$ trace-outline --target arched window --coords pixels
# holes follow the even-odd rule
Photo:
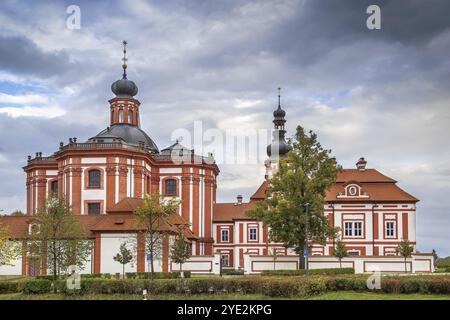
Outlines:
[[[134,111],[130,110],[128,112],[128,123],[131,123],[129,124],[133,123],[133,112]]]
[[[115,121],[114,116],[114,110],[111,110],[111,122],[114,122]]]
[[[124,122],[124,112],[121,108],[119,111],[119,121],[120,123]]]
[[[169,195],[174,196],[176,195],[176,187],[177,181],[174,179],[168,179],[166,180],[165,181],[165,195]]]
[[[58,180],[55,180],[51,182],[51,193],[53,193],[57,194],[58,192]]]
[[[88,187],[93,188],[99,188],[101,187],[101,183],[100,178],[101,180],[101,174],[100,170],[94,169],[95,170],[90,170],[88,173]]]

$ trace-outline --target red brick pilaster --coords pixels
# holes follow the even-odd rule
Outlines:
[[[96,234],[95,232],[94,249],[94,273],[101,273],[101,234],[97,232]]]

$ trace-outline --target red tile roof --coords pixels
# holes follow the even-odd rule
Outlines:
[[[367,169],[363,171],[356,169],[344,169],[338,174],[336,183],[326,194],[325,201],[336,203],[345,202],[416,202],[420,200],[406,192],[396,185],[397,181],[384,175],[375,169]],[[244,212],[254,207],[256,201],[261,200],[265,198],[268,185],[268,181],[264,181],[250,198],[251,202],[238,205],[231,203],[218,203],[214,204],[214,222],[230,222],[237,219],[249,219]],[[369,198],[337,198],[337,195],[344,192],[344,186],[350,182],[354,182],[361,186],[362,190],[368,194]]]
[[[88,237],[94,237],[93,232],[103,231],[110,232],[135,232],[143,229],[138,226],[135,217],[133,213],[138,206],[142,204],[143,200],[136,198],[125,198],[112,207],[106,215],[77,215],[75,216],[85,231]],[[2,216],[0,219],[0,225],[4,225],[8,226],[9,236],[12,238],[25,238],[28,234],[28,225],[33,221],[33,216]],[[160,231],[167,232],[178,233],[178,225],[186,225],[190,224],[177,214],[172,214],[165,219],[161,224]],[[198,239],[188,227],[183,230],[187,239]]]
[[[338,173],[336,182],[346,182],[350,181],[367,182],[391,182],[393,183],[398,182],[393,179],[382,174],[375,169],[367,169],[363,171],[356,169],[344,169]]]
[[[253,219],[248,217],[246,214],[246,211],[254,208],[257,201],[251,201],[248,203],[244,203],[237,205],[234,203],[215,203],[213,208],[214,212],[213,222],[229,222],[235,220]]]

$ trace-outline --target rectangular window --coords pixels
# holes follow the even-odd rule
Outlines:
[[[100,178],[101,180],[101,174],[100,170],[94,169],[95,170],[90,170],[88,173],[88,187],[93,188],[99,188],[101,187],[101,183]]]
[[[362,236],[362,222],[355,222],[354,225],[354,236],[355,236],[359,237]]]
[[[221,241],[224,242],[229,242],[229,230],[227,229],[222,229],[221,232]]]
[[[257,241],[257,228],[250,228],[249,231],[249,240],[253,241]]]
[[[165,182],[165,195],[171,195],[175,196],[177,187],[176,189],[177,180],[173,179],[167,179]]]
[[[344,225],[344,233],[346,237],[353,236],[353,223],[351,222],[345,222]]]
[[[224,267],[228,267],[229,265],[229,256],[228,254],[225,254],[221,255],[221,266]]]
[[[360,255],[360,251],[354,250],[350,250],[352,251],[348,251],[348,255],[351,256],[358,256]]]
[[[57,194],[58,192],[58,180],[55,180],[51,182],[51,192]]]
[[[395,221],[386,221],[385,223],[385,227],[386,237],[395,237]]]
[[[88,203],[88,214],[91,215],[99,215],[100,213],[100,203]]]
[[[362,237],[363,235],[363,222],[359,221],[348,221],[344,222],[344,233],[345,237]]]

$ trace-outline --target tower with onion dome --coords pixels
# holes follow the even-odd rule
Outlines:
[[[267,154],[269,158],[265,162],[266,172],[265,176],[267,180],[269,178],[273,175],[277,168],[279,159],[284,158],[287,154],[292,148],[285,140],[285,136],[286,132],[285,127],[286,120],[285,119],[286,112],[281,108],[281,88],[278,88],[278,107],[273,113],[274,118],[273,121],[274,126],[272,142],[271,144],[267,146]]]

